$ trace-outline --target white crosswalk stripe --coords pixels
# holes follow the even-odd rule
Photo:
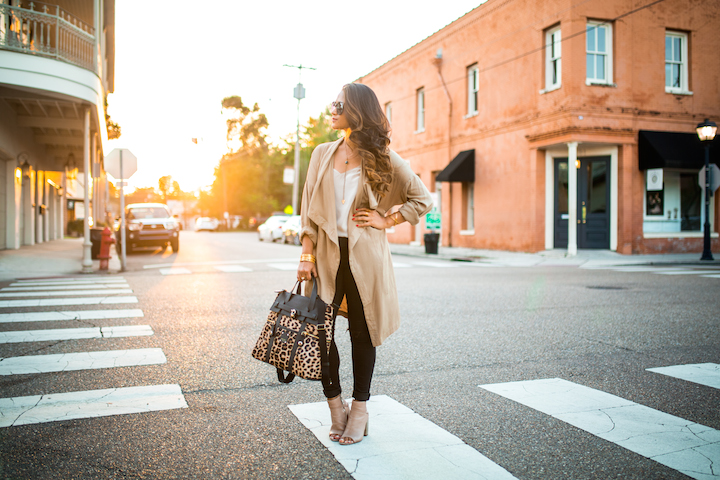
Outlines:
[[[35,307],[54,306],[77,305],[91,305],[110,304],[133,303],[138,303],[137,297],[133,296],[119,296],[115,297],[98,297],[76,298],[44,299],[10,300],[0,300],[0,308]]]
[[[10,375],[59,372],[81,370],[111,368],[127,366],[152,365],[166,363],[166,357],[160,348],[149,348],[145,349],[118,350],[44,355],[25,356],[4,358],[0,363],[0,375]]]
[[[219,271],[227,273],[252,272],[253,270],[250,268],[239,265],[222,265],[220,266],[215,266],[214,268]]]
[[[163,275],[179,275],[190,274],[193,272],[192,271],[186,268],[180,267],[176,268],[163,268],[159,269],[160,273]]]
[[[137,413],[184,408],[189,408],[178,384],[166,385],[142,386],[41,395],[0,399],[0,427],[5,427],[106,416]]]
[[[84,290],[80,291],[74,290],[52,291],[15,292],[0,293],[0,298],[25,297],[65,296],[82,295],[102,295],[125,294],[129,294],[133,293],[133,289],[111,289],[89,290]]]
[[[144,315],[141,309],[122,309],[120,310],[90,310],[68,311],[42,312],[34,312],[12,313],[0,314],[0,323],[27,322],[62,321],[81,320],[109,319],[132,318],[143,317]]]
[[[713,462],[720,461],[720,431],[633,402],[598,390],[557,378],[481,385],[484,389],[539,411],[648,458],[696,479],[719,478],[713,469]]]
[[[0,289],[0,292],[12,292],[35,291],[46,291],[63,290],[67,291],[74,290],[108,289],[125,288],[129,288],[128,283],[113,283],[109,284],[93,284],[71,285],[52,286],[48,285],[44,286],[24,286],[8,287]]]
[[[297,271],[298,267],[298,263],[269,263],[268,266],[272,268],[284,271]]]
[[[119,283],[123,284],[127,281],[123,278],[114,278],[86,280],[84,276],[82,280],[74,280],[65,278],[60,280],[30,281],[21,281],[9,284],[9,287],[47,286],[72,285],[99,285]]]
[[[379,478],[405,478],[417,480],[447,478],[511,480],[515,477],[455,436],[384,394],[369,398],[368,405],[370,416],[370,435],[359,444],[350,448],[329,440],[330,416],[326,402],[313,403],[288,406],[292,412],[336,458],[339,463],[357,480],[373,480]]]
[[[720,270],[714,271],[716,270],[680,270],[678,271],[664,271],[656,272],[657,274],[666,275],[693,275],[714,274],[720,274]]]
[[[665,367],[649,368],[646,370],[653,372],[680,379],[715,388],[720,389],[720,364],[710,363],[697,364],[679,365]]]
[[[153,331],[149,325],[131,325],[129,326],[117,326],[99,327],[33,330],[0,332],[0,344],[5,343],[14,343],[69,340],[78,339],[101,338],[112,338],[136,336],[148,336],[153,335]]]
[[[179,385],[150,385],[142,386],[8,398],[0,398],[0,427],[114,415],[138,413],[188,407]],[[124,278],[86,277],[88,276],[51,279],[32,279],[14,282],[0,293],[1,297],[66,297],[11,300],[0,300],[0,308],[36,307],[78,305],[107,305],[139,302],[136,296],[121,295],[132,292]],[[36,374],[165,364],[167,360],[161,348],[139,348],[135,349],[73,352],[69,353],[0,358],[0,375]],[[154,335],[150,325],[116,325],[84,328],[43,329],[0,332],[0,344],[28,342],[69,341],[82,342],[86,339],[109,339],[121,337],[138,337]],[[140,309],[100,310],[62,310],[46,312],[16,312],[0,314],[0,323],[119,319],[131,319],[145,316]],[[76,295],[100,295],[97,297],[72,297]]]

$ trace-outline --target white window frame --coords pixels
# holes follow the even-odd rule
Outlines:
[[[477,63],[467,67],[467,114],[464,118],[469,118],[478,115],[478,106],[479,100],[478,96],[479,88],[479,69]]]
[[[587,21],[586,38],[586,85],[613,85],[613,39],[612,24],[608,22],[592,21]],[[589,78],[587,70],[587,55],[605,55],[605,78]],[[600,52],[597,48],[597,40],[595,50],[589,51],[587,47],[587,39],[588,35],[597,35],[597,29],[605,29],[606,48],[606,52]]]
[[[425,131],[425,91],[424,86],[416,90],[416,103],[417,107],[416,118],[416,129],[415,133],[421,133]]]
[[[559,25],[546,31],[545,40],[546,44],[545,55],[545,88],[543,93],[561,88],[562,69],[561,52],[561,29]],[[557,77],[553,83],[553,72],[557,71]],[[553,65],[556,65],[556,69],[553,69]]]
[[[689,87],[688,66],[689,62],[688,53],[688,34],[681,32],[667,30],[665,36],[665,46],[668,38],[680,38],[681,42],[680,51],[681,58],[680,62],[669,61],[667,57],[665,59],[665,90],[667,93],[678,94],[691,94]],[[667,65],[670,64],[680,64],[680,87],[667,86]]]
[[[390,124],[392,124],[392,104],[391,102],[387,102],[385,105],[385,114],[387,119]]]

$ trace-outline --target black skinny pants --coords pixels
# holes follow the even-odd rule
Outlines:
[[[370,396],[370,387],[375,364],[376,350],[372,343],[368,329],[361,300],[356,283],[350,269],[349,260],[348,239],[340,236],[339,241],[340,245],[341,259],[336,278],[336,291],[333,303],[337,305],[341,303],[343,296],[346,296],[348,309],[350,335],[351,339],[354,383],[353,398],[359,401],[367,401]],[[332,398],[341,394],[341,390],[339,374],[340,358],[334,338],[330,350],[330,384],[323,384],[324,393],[327,398]]]

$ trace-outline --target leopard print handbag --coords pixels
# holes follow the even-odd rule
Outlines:
[[[279,292],[271,307],[270,312],[255,347],[252,352],[253,357],[276,367],[278,380],[283,383],[290,383],[296,375],[304,379],[328,381],[329,375],[329,353],[334,334],[335,319],[337,307],[325,304],[317,295],[317,279],[313,285],[310,297],[306,297],[300,294],[300,282],[289,292],[285,290]],[[289,372],[286,377],[285,372]]]

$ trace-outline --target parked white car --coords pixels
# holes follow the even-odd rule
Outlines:
[[[283,237],[282,236],[283,243],[290,243],[296,245],[300,245],[300,240],[299,235],[301,227],[301,215],[292,215],[288,220],[282,227]]]
[[[196,220],[195,229],[197,232],[205,230],[210,231],[214,231],[218,229],[219,225],[219,220],[215,218],[205,217],[201,217]]]
[[[291,216],[283,215],[275,215],[267,219],[267,221],[258,227],[258,236],[260,241],[268,240],[269,241],[274,242],[283,238],[283,233],[282,228]]]

